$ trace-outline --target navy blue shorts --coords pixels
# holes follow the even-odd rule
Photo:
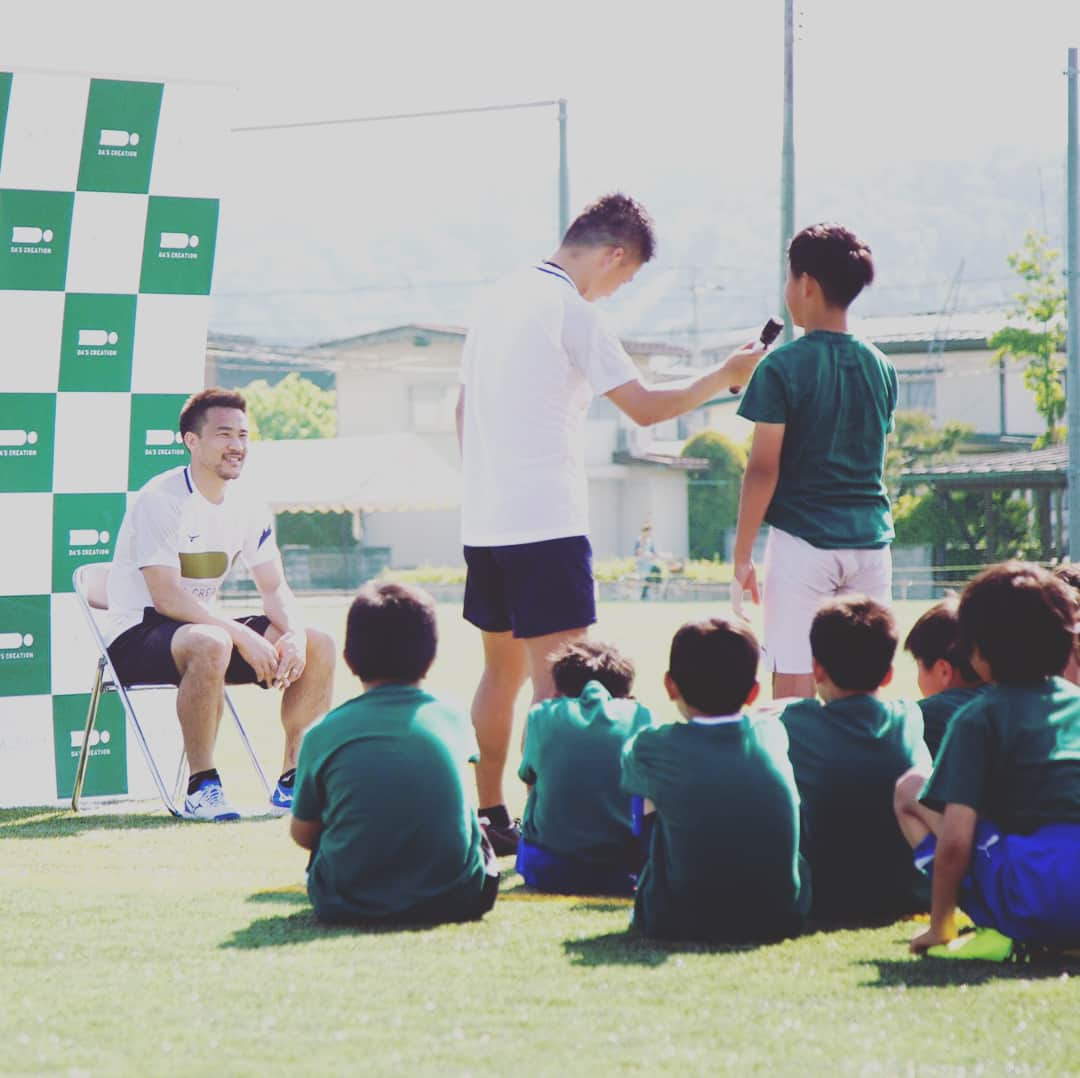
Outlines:
[[[516,868],[526,885],[548,893],[578,895],[600,895],[633,896],[638,876],[625,866],[591,864],[553,853],[521,839],[518,846]]]
[[[592,550],[587,536],[575,536],[506,546],[464,548],[467,570],[463,617],[482,631],[493,633],[511,631],[516,638],[531,638],[589,626],[596,621],[595,587],[592,572]]]
[[[173,620],[159,613],[152,607],[146,607],[142,622],[124,631],[108,647],[109,656],[118,677],[123,685],[142,684],[166,684],[179,685],[181,676],[172,657],[171,646],[172,637],[185,623]],[[234,646],[225,679],[228,685],[258,684],[265,689],[269,686],[258,681],[254,670]],[[265,637],[271,620],[264,615],[253,615],[234,619]]]
[[[1051,945],[1074,946],[1080,943],[1080,824],[1049,824],[1028,835],[1001,833],[990,823],[981,819],[976,826],[970,867],[960,886],[958,905],[978,927],[992,927],[1013,939]],[[916,868],[931,876],[937,838],[929,833],[912,853]]]

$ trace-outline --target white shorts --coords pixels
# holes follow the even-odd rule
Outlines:
[[[870,549],[820,549],[802,539],[776,528],[770,528],[765,555],[763,593],[764,642],[762,648],[763,670],[785,674],[811,674],[810,626],[817,609],[824,600],[846,593],[862,593],[886,605],[891,605],[892,560],[890,547]]]

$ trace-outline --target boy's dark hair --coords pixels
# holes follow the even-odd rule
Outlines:
[[[789,267],[794,278],[807,273],[819,283],[826,301],[830,306],[847,308],[864,288],[874,280],[874,270],[871,249],[846,228],[835,223],[819,223],[803,229],[792,240],[788,249]]]
[[[387,681],[408,684],[418,681],[426,675],[436,655],[437,643],[436,611],[433,601],[425,591],[407,584],[370,582],[359,590],[348,611],[344,655],[348,667],[362,682]]]
[[[597,641],[579,640],[562,644],[550,657],[554,682],[559,694],[566,697],[579,697],[589,681],[599,681],[613,697],[624,698],[630,695],[635,675],[634,663],[618,651],[614,646]]]
[[[179,419],[179,430],[181,435],[191,432],[201,435],[207,412],[213,407],[221,407],[240,410],[246,413],[247,407],[244,397],[239,393],[219,387],[210,387],[190,396],[181,409]]]
[[[617,246],[635,252],[643,264],[649,262],[654,255],[656,244],[653,221],[642,205],[622,193],[613,193],[604,196],[589,206],[572,222],[563,239],[563,245],[582,247]]]
[[[1060,673],[1064,669],[1073,650],[1077,610],[1076,596],[1070,587],[1050,572],[1032,563],[1010,561],[985,569],[966,586],[960,599],[959,614],[961,634],[969,650],[976,648],[989,667],[994,681],[1003,684],[1030,684]]]
[[[810,636],[812,655],[837,687],[852,692],[872,692],[879,688],[889,672],[898,643],[898,633],[893,615],[888,608],[867,596],[854,594],[828,600],[820,606],[812,622]]]
[[[948,661],[963,679],[970,682],[978,682],[980,678],[970,664],[970,657],[961,637],[958,614],[959,600],[955,595],[936,604],[921,615],[909,632],[904,642],[904,648],[925,667],[930,667],[941,658]]]
[[[756,681],[759,656],[758,642],[748,626],[720,618],[710,618],[701,621],[685,623],[675,634],[671,645],[668,672],[685,703],[705,716],[734,714],[742,708]]]

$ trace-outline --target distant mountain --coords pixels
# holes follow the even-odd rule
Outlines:
[[[414,206],[407,223],[368,204],[336,206],[330,194],[319,207],[319,227],[311,228],[311,206],[261,205],[257,199],[226,200],[210,328],[220,332],[250,334],[266,341],[299,344],[342,337],[405,322],[465,323],[471,294],[484,283],[519,263],[546,256],[552,248],[552,214],[534,212],[547,193],[541,189],[521,193],[480,191],[475,199],[458,198],[452,209],[436,200]],[[906,161],[899,146],[895,161],[867,160],[857,171],[842,173],[800,164],[796,205],[797,225],[824,219],[842,219],[867,239],[874,251],[879,280],[857,302],[863,317],[940,310],[960,265],[959,310],[1008,304],[1019,284],[1005,260],[1029,228],[1047,232],[1058,247],[1065,245],[1064,162],[999,153],[979,161]],[[660,167],[646,199],[661,234],[659,259],[608,305],[624,334],[703,346],[724,329],[761,322],[780,305],[778,179],[665,172]]]

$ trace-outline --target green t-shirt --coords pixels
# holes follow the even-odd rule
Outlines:
[[[919,700],[919,705],[923,715],[925,740],[932,756],[936,759],[949,722],[957,711],[979,695],[985,686],[951,688]]]
[[[950,803],[968,806],[1005,833],[1027,834],[1049,823],[1080,823],[1080,688],[1057,676],[1029,686],[989,685],[977,698],[955,714],[948,727],[932,773],[921,794],[922,803],[940,812]]]
[[[353,921],[401,916],[428,900],[445,898],[448,908],[459,898],[465,904],[481,892],[485,876],[478,819],[465,794],[465,770],[477,755],[475,734],[467,717],[417,687],[393,684],[374,688],[331,711],[305,734],[299,755],[292,813],[298,820],[321,821],[323,829],[308,875],[308,891],[318,917],[330,921]]]
[[[648,709],[633,699],[613,699],[603,684],[593,681],[586,685],[580,698],[557,698],[544,701],[530,710],[519,777],[533,787],[528,796],[521,824],[523,839],[554,854],[592,864],[622,866],[637,848],[631,827],[630,798],[620,790],[620,757],[626,739],[653,723]]]
[[[789,754],[802,801],[803,823],[802,851],[810,862],[814,883],[813,915],[824,918],[875,918],[927,907],[929,897],[924,878],[913,868],[909,846],[896,823],[893,805],[895,781],[913,766],[927,773],[932,762],[923,738],[923,717],[915,701],[883,701],[867,693],[824,704],[808,698],[789,705],[780,716],[789,738]]]
[[[889,499],[882,479],[887,435],[891,428],[898,395],[896,369],[877,348],[851,335],[816,330],[765,355],[752,375],[737,413],[750,421],[785,425],[778,482],[765,517],[766,522],[823,549],[867,549],[888,546],[894,535]]]
[[[678,939],[749,939],[781,935],[797,929],[810,904],[809,880],[799,854],[799,799],[787,753],[786,733],[776,718],[742,718],[717,724],[677,723],[640,731],[623,749],[622,789],[653,801],[657,814],[647,862],[638,880],[634,924],[647,935]]]

